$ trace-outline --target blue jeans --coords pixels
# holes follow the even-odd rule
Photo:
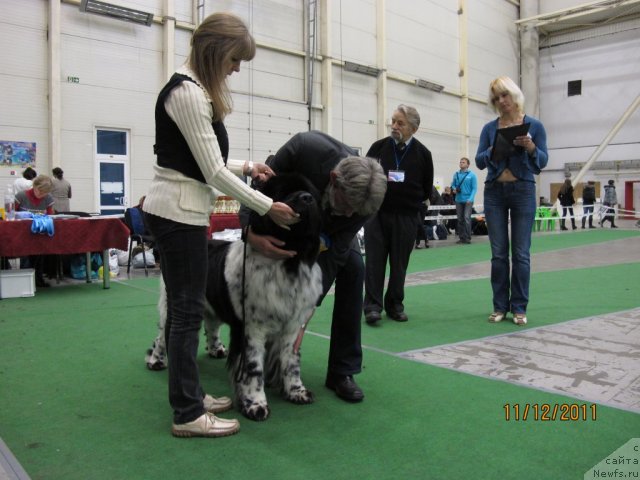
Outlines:
[[[459,237],[461,241],[468,242],[471,240],[471,219],[473,204],[466,202],[462,203],[456,202],[457,224],[457,228]]]
[[[165,329],[169,362],[168,372],[169,384],[169,401],[174,411],[174,423],[179,424],[193,421],[204,413],[203,401],[204,393],[200,383],[197,361],[199,334],[204,315],[208,265],[207,227],[188,225],[146,213],[145,220],[155,239],[160,251],[161,269],[167,292],[167,321]]]
[[[586,219],[588,219],[589,225],[591,227],[593,226],[592,219],[593,221],[593,216],[594,206],[591,204],[583,204],[582,228],[585,228]]]
[[[524,181],[514,182],[493,182],[485,184],[484,197],[484,209],[492,253],[491,266],[491,282],[493,293],[493,307],[496,312],[526,313],[529,295],[531,234],[536,208],[536,183]],[[509,256],[509,222],[511,226],[511,266]]]

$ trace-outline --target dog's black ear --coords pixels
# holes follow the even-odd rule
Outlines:
[[[272,177],[260,186],[260,191],[274,200],[286,203],[301,214],[300,222],[293,225],[288,230],[275,225],[267,215],[261,217],[253,211],[250,217],[250,224],[252,229],[256,234],[274,236],[284,242],[284,249],[297,251],[297,256],[285,261],[286,268],[293,272],[297,270],[299,263],[311,264],[316,260],[319,248],[319,238],[322,222],[322,217],[320,205],[320,194],[313,184],[302,175],[286,173]]]

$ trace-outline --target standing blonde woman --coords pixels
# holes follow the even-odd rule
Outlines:
[[[213,187],[259,213],[269,215],[277,224],[286,225],[296,222],[296,214],[285,204],[277,203],[250,188],[233,174],[246,174],[253,178],[274,175],[267,166],[250,162],[226,161],[229,149],[229,143],[223,120],[231,110],[231,99],[226,77],[239,71],[241,61],[250,61],[255,55],[255,42],[242,20],[230,13],[216,13],[207,17],[194,32],[191,42],[191,51],[187,61],[171,78],[159,94],[155,109],[156,129],[156,143],[154,149],[157,159],[154,176],[144,202],[146,221],[159,246],[163,276],[167,291],[167,341],[169,360],[169,400],[173,410],[172,434],[181,437],[205,436],[214,437],[235,434],[239,428],[239,421],[218,418],[213,414],[230,409],[233,403],[226,397],[217,398],[205,393],[200,383],[197,361],[198,337],[204,313],[208,261],[207,246],[207,229],[215,198]]]
[[[484,192],[484,209],[492,253],[491,266],[491,282],[493,293],[493,312],[489,317],[490,322],[501,322],[509,311],[513,313],[513,323],[524,326],[527,322],[526,312],[529,298],[531,233],[536,209],[536,188],[534,175],[538,175],[547,164],[548,160],[545,129],[540,121],[524,113],[524,94],[511,78],[503,76],[491,81],[488,100],[500,117],[486,124],[482,130],[475,160],[478,168],[487,170]],[[516,137],[500,158],[492,154],[497,130],[523,124],[529,124],[528,134]],[[511,227],[511,245],[509,245],[509,223]],[[511,247],[511,265],[509,257],[509,247]]]

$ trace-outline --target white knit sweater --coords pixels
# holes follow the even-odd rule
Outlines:
[[[188,76],[196,82],[185,81],[171,91],[165,103],[166,112],[176,124],[184,137],[207,183],[202,183],[175,170],[154,165],[155,174],[144,202],[144,210],[152,214],[186,224],[205,226],[209,224],[209,216],[213,209],[214,202],[219,193],[230,196],[262,215],[266,214],[273,204],[271,199],[252,189],[235,175],[241,173],[245,161],[229,160],[225,167],[216,136],[212,127],[213,111],[209,98],[205,90],[199,86],[198,79],[191,70],[184,66],[176,72]]]

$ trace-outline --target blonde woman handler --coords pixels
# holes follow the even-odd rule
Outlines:
[[[247,162],[230,161],[226,167],[224,160],[228,154],[228,140],[223,120],[231,110],[231,98],[225,77],[240,70],[240,61],[250,61],[255,56],[255,43],[242,20],[229,13],[215,13],[206,18],[194,32],[191,43],[192,49],[186,64],[175,73],[159,94],[156,106],[156,142],[154,149],[157,156],[154,176],[144,203],[146,221],[159,246],[163,276],[167,291],[168,313],[166,333],[169,358],[169,399],[173,412],[172,435],[182,437],[215,437],[235,434],[239,428],[239,421],[218,418],[213,414],[230,409],[233,404],[229,398],[206,395],[200,383],[197,363],[198,337],[204,311],[207,273],[207,229],[214,200],[214,187],[261,214],[268,214],[277,224],[286,225],[296,222],[296,214],[285,204],[277,203],[250,188],[233,174],[268,177],[274,174],[268,167]]]
[[[488,100],[500,117],[486,124],[482,130],[475,159],[478,169],[487,169],[484,192],[484,210],[491,248],[491,282],[493,293],[493,311],[489,317],[489,323],[501,322],[509,311],[513,313],[513,323],[524,326],[527,322],[526,312],[529,298],[531,233],[536,209],[536,186],[534,177],[548,164],[546,132],[540,121],[524,113],[524,94],[511,78],[502,76],[491,81]],[[528,134],[515,137],[512,147],[504,158],[492,158],[493,144],[497,129],[524,124],[529,124]],[[509,253],[511,247],[511,263]]]

